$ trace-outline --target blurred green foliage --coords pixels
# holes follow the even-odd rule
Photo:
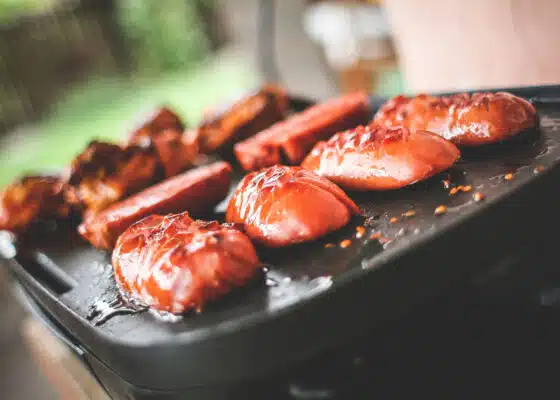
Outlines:
[[[123,35],[129,40],[133,58],[135,59],[137,72],[153,73],[191,67],[209,54],[210,43],[204,33],[204,26],[199,11],[200,7],[212,2],[206,0],[119,0],[116,4]]]
[[[21,16],[27,14],[41,11],[50,8],[58,0],[0,0],[0,22],[10,22],[15,20]]]

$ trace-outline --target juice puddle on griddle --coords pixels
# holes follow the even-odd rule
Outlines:
[[[103,324],[113,317],[119,315],[124,315],[137,314],[145,311],[149,308],[138,303],[126,298],[119,291],[111,297],[113,298],[107,299],[98,298],[89,308],[89,312],[86,318],[95,326],[98,326]]]

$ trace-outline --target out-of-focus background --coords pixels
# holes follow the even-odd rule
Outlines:
[[[266,81],[275,81],[285,86],[290,92],[315,99],[321,99],[343,92],[360,89],[388,96],[402,91],[402,83],[396,63],[388,25],[382,9],[376,1],[235,0],[0,0],[0,188],[17,176],[29,172],[63,168],[92,138],[119,139],[132,127],[136,119],[159,104],[168,104],[191,124],[196,123],[204,109]],[[49,399],[64,395],[58,381],[56,367],[42,364],[41,350],[34,349],[32,342],[43,334],[39,327],[24,323],[24,311],[11,297],[4,269],[0,270],[0,399]],[[64,397],[74,398],[71,391]]]

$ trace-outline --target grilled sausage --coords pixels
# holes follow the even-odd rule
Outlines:
[[[224,162],[217,162],[210,165],[193,169],[150,187],[120,202],[116,203],[99,213],[86,217],[82,224],[78,227],[78,232],[96,247],[111,250],[119,235],[123,232],[132,224],[149,215],[157,213],[171,213],[188,211],[194,214],[209,210],[226,197],[231,181],[231,166]]]
[[[228,205],[226,216],[227,222],[243,224],[246,232],[252,239],[269,247],[279,247],[313,240],[340,228],[348,223],[352,215],[359,212],[357,205],[337,186],[328,180],[300,167],[275,166],[246,175],[237,188]]]
[[[193,221],[186,213],[164,216],[152,215],[130,226],[119,238],[112,255],[115,279],[123,291],[139,302],[159,310],[177,314],[193,309],[199,311],[206,302],[223,296],[232,289],[243,285],[255,275],[261,265],[252,243],[246,235],[228,225],[221,225],[216,222]]]
[[[412,131],[425,130],[433,132],[461,146],[474,146],[498,142],[508,138],[527,128],[534,127],[537,120],[536,111],[532,104],[523,99],[506,92],[490,93],[481,92],[470,95],[465,93],[446,97],[436,97],[425,95],[420,95],[413,97],[397,96],[389,101],[379,109],[372,123],[387,127],[402,126]]]
[[[283,121],[277,123],[254,136],[236,144],[234,149],[236,157],[243,168],[248,171],[283,163],[288,164],[299,164],[315,143],[328,138],[337,132],[354,127],[365,122],[368,117],[368,98],[364,93],[356,92],[311,107]]]
[[[7,230],[16,233],[22,233],[34,222],[43,218],[66,218],[70,213],[70,208],[65,204],[61,189],[61,181],[59,177],[55,176],[28,176],[17,180],[4,189],[0,194],[0,230]]]
[[[225,157],[231,158],[234,143],[241,141],[265,129],[284,118],[288,107],[287,96],[281,88],[270,85],[265,85],[260,90],[241,97],[225,107],[221,107],[206,114],[196,131],[201,151],[206,154],[218,151]]]
[[[327,141],[318,143],[302,163],[303,167],[329,179],[345,189],[362,190],[379,190],[396,189],[430,177],[450,167],[460,156],[460,151],[454,144],[433,133],[420,130],[413,134],[404,128],[385,128],[377,126],[360,127],[337,134]]]

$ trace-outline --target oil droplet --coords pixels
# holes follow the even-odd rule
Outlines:
[[[269,287],[274,287],[278,286],[278,281],[275,280],[275,279],[268,277],[267,277],[266,281],[266,285]]]
[[[179,322],[183,320],[183,316],[182,315],[178,315],[168,312],[152,309],[148,310],[153,316],[162,321],[168,323],[175,323]]]

